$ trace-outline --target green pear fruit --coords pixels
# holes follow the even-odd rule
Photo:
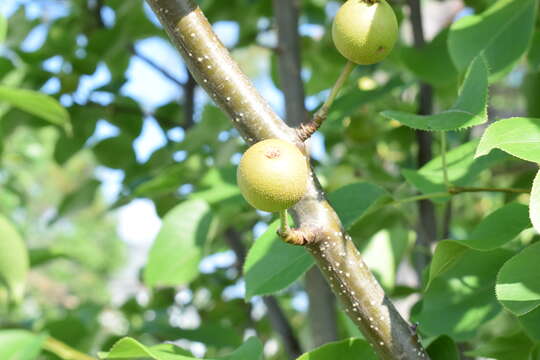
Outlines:
[[[241,192],[248,203],[257,209],[270,212],[276,212],[284,210],[292,206],[303,197],[307,189],[308,169],[306,158],[294,144],[280,139],[268,139],[257,143],[249,148],[242,156],[237,171],[237,182]]]
[[[373,64],[381,61],[388,56],[395,44],[398,36],[398,23],[394,12],[390,5],[384,0],[347,0],[340,8],[334,20],[332,28],[332,37],[335,45],[339,52],[346,58],[354,63],[366,65]]]

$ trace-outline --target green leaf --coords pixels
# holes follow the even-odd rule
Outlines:
[[[132,137],[121,135],[104,139],[94,146],[93,151],[100,163],[108,167],[118,169],[123,169],[128,168],[131,164],[135,163],[135,153],[133,152],[132,141]]]
[[[199,200],[189,200],[178,205],[168,212],[164,219],[160,230],[149,253],[148,262],[144,272],[144,282],[150,286],[174,286],[188,283],[198,275],[198,266],[203,253],[203,248],[208,236],[211,220],[210,206],[206,202]]]
[[[532,118],[521,118],[517,117],[500,120],[489,126],[484,133],[478,146],[476,153],[475,158],[488,154],[492,149],[497,148],[524,160],[540,163],[540,119]]]
[[[29,249],[29,255],[30,267],[34,267],[37,266],[42,265],[56,259],[62,258],[76,260],[72,256],[63,250],[58,249],[50,247],[38,248]]]
[[[402,58],[406,66],[421,80],[435,86],[445,86],[457,82],[459,75],[450,57],[447,45],[448,27],[439,33],[432,41],[421,48],[411,47],[405,47],[401,49]]]
[[[523,315],[518,318],[523,328],[529,337],[535,341],[540,343],[540,307],[537,308]]]
[[[85,182],[77,189],[67,194],[62,200],[58,207],[57,213],[55,217],[49,221],[49,225],[53,223],[62,217],[85,208],[93,203],[95,199],[96,192],[101,184],[102,183],[95,179],[90,179]]]
[[[249,251],[244,266],[244,273],[246,285],[246,300],[254,296],[273,293],[288,287],[310,268],[313,264],[313,259],[304,248],[284,243],[277,235],[276,231],[279,225],[279,221],[274,221],[268,228],[262,236],[257,239]],[[375,208],[389,199],[388,193],[378,186],[362,182],[348,185],[329,194],[329,200],[333,205],[345,228],[348,229],[370,210]]]
[[[29,265],[28,252],[24,242],[15,228],[6,218],[0,215],[0,285],[5,285],[9,292],[12,300],[16,303],[20,302],[23,298]]]
[[[474,182],[476,178],[481,172],[506,158],[505,154],[501,152],[496,152],[489,154],[489,156],[474,160],[475,150],[478,144],[478,140],[473,140],[453,149],[447,153],[447,168],[449,181],[456,186],[467,186]],[[442,162],[442,158],[440,156],[433,159],[419,170],[413,170],[405,169],[401,171],[407,181],[423,193],[427,194],[439,192],[446,192],[446,188],[444,181]],[[432,200],[435,202],[444,202],[450,198],[438,198]]]
[[[448,46],[452,59],[460,71],[464,70],[474,58],[483,53],[486,58],[493,77],[497,78],[504,74],[524,53],[527,49],[533,32],[537,0],[500,0],[483,13],[464,17],[452,24],[448,40]]]
[[[245,298],[249,300],[252,296],[269,294],[276,292],[288,287],[295,281],[313,265],[313,259],[303,247],[291,245],[284,242],[277,236],[276,232],[279,226],[279,220],[275,220],[268,228],[255,242],[249,251],[245,262],[243,271],[245,280],[246,291]]]
[[[69,114],[65,108],[55,99],[47,95],[35,91],[4,86],[0,86],[0,103],[4,102],[21,110],[36,116],[51,123],[62,127],[69,133],[71,133],[71,126]]]
[[[533,182],[530,199],[529,208],[530,219],[536,231],[540,234],[540,170],[535,177]]]
[[[188,351],[171,344],[163,344],[150,347],[147,347],[132,338],[127,337],[118,341],[111,349],[108,353],[99,353],[100,359],[119,359],[144,358],[148,358],[156,360],[195,360]],[[249,359],[257,360],[261,358],[262,352],[262,345],[257,338],[251,337],[241,346],[230,355],[214,359],[205,359],[208,360],[244,360]]]
[[[538,264],[540,257],[540,241],[529,246],[505,263],[500,270],[497,278],[496,291],[497,298],[506,309],[516,315],[523,315],[537,308],[540,304],[540,277],[538,271]]]
[[[433,341],[426,349],[429,355],[432,359],[441,360],[460,360],[459,351],[454,341],[449,336],[443,335]]]
[[[527,207],[524,205],[516,203],[510,203],[498,209],[486,217],[472,232],[467,240],[458,241],[450,240],[445,240],[438,243],[436,248],[430,265],[429,278],[426,288],[428,288],[434,279],[454,266],[462,256],[470,250],[489,251],[500,247],[513,239],[530,226]]]
[[[438,114],[430,115],[420,115],[398,111],[383,111],[381,114],[389,119],[396,120],[405,125],[414,129],[429,130],[439,130],[443,131],[458,130],[485,123],[488,119],[487,114],[488,82],[488,68],[485,60],[482,56],[478,56],[471,64],[460,91],[459,96],[456,102],[450,109]]]
[[[297,360],[330,360],[328,359],[337,360],[377,360],[378,358],[367,341],[359,339],[351,338],[345,340],[326,344],[318,348],[300,356]]]
[[[465,353],[466,355],[471,356],[501,360],[530,360],[529,355],[534,345],[528,337],[522,332],[511,335],[498,337],[493,339],[487,343]]]
[[[240,191],[236,183],[236,167],[230,166],[231,167],[219,168],[211,168],[208,172],[201,180],[199,187],[201,189],[190,194],[190,198],[197,199],[201,199],[206,201],[210,204],[215,204],[231,198],[240,195]]]
[[[108,353],[100,353],[99,356],[102,359],[123,359],[140,358],[140,357],[158,360],[183,360],[192,359],[191,354],[187,351],[171,344],[163,344],[151,347],[147,347],[132,338],[126,337],[116,342]]]
[[[373,184],[365,182],[360,182],[344,186],[329,194],[328,198],[334,209],[338,214],[344,228],[349,229],[364,216],[388,202],[392,200],[391,196],[385,189]]]
[[[0,359],[13,360],[35,360],[39,355],[46,337],[45,335],[40,335],[24,330],[9,330],[0,330]]]
[[[487,252],[469,250],[450,270],[433,280],[432,284],[425,292],[419,313],[413,320],[419,322],[422,333],[431,336],[447,335],[458,341],[464,341],[469,339],[476,333],[479,326],[492,317],[501,309],[493,291],[497,272],[504,262],[511,257],[512,252],[500,249]]]
[[[528,58],[530,66],[536,71],[540,70],[540,29],[539,29],[534,32],[533,38],[531,42],[531,46],[529,51]]]

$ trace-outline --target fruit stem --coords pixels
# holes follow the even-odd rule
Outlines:
[[[63,359],[78,360],[95,360],[94,358],[78,351],[72,348],[66,344],[52,337],[48,337],[45,341],[44,345],[44,349],[49,351]]]
[[[279,212],[280,218],[280,232],[281,234],[285,234],[289,232],[290,230],[290,228],[288,222],[288,218],[287,211],[286,209]]]
[[[302,124],[302,126],[298,129],[299,137],[303,141],[307,140],[322,124],[327,117],[330,108],[338,94],[356,65],[356,64],[349,60],[344,67],[342,71],[332,89],[328,97],[323,104],[317,111],[314,115],[311,121],[306,124]]]

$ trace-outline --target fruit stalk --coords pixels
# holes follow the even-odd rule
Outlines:
[[[321,107],[314,115],[312,119],[309,123],[303,125],[299,128],[298,133],[299,138],[303,141],[307,140],[322,124],[326,119],[328,115],[329,110],[335,99],[356,65],[356,64],[349,60],[344,67],[332,89],[330,94]]]
[[[325,274],[335,293],[341,298],[348,315],[355,321],[382,360],[399,359],[408,360],[429,358],[418,341],[415,334],[386,297],[382,289],[362,260],[351,239],[343,230],[340,220],[326,198],[315,175],[310,171],[306,194],[290,211],[301,232],[305,232],[310,241],[307,247]],[[278,138],[296,143],[305,153],[303,145],[295,130],[287,126],[272,110],[264,99],[260,96],[217,38],[203,14],[192,0],[147,0],[185,60],[198,83],[208,92],[214,100],[229,116],[246,141],[252,143],[269,138]],[[355,309],[361,312],[356,317]],[[346,274],[341,266],[346,266]]]

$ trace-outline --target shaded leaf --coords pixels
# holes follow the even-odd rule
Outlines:
[[[503,245],[512,240],[524,230],[530,227],[527,208],[524,204],[510,203],[498,209],[489,215],[472,231],[467,240],[458,241],[450,240],[445,240],[438,243],[436,248],[430,265],[429,278],[426,288],[428,288],[433,280],[454,266],[462,256],[470,250],[475,250],[486,251],[493,250]]]
[[[421,80],[436,86],[443,86],[457,82],[459,74],[450,57],[447,45],[448,32],[448,28],[441,31],[432,41],[421,48],[409,47],[405,47],[401,49],[401,53],[403,60],[408,68]]]
[[[443,335],[436,339],[428,346],[426,350],[429,355],[432,359],[441,360],[460,360],[459,351],[454,341],[449,336]]]
[[[413,320],[419,322],[422,333],[431,336],[447,335],[458,341],[469,340],[476,332],[478,327],[497,313],[500,309],[500,305],[497,300],[493,289],[495,285],[497,271],[502,266],[504,262],[512,256],[512,252],[506,250],[498,249],[493,251],[483,252],[470,250],[459,259],[455,266],[440,276],[434,279],[431,285],[425,292],[420,311]]]
[[[530,360],[529,355],[530,354],[534,344],[532,342],[523,332],[519,332],[519,333],[511,335],[498,337],[493,339],[489,342],[474,349],[466,352],[466,355],[471,356],[475,356],[500,360]]]
[[[15,302],[20,302],[24,295],[26,279],[29,266],[28,252],[25,244],[18,232],[8,219],[0,215],[0,285],[5,285],[11,295],[11,299]]]
[[[516,157],[529,161],[540,163],[540,119],[532,118],[521,118],[517,117],[500,120],[489,126],[484,133],[476,151],[475,158],[488,154],[492,149],[497,148],[502,150]]]
[[[24,330],[0,330],[0,359],[13,360],[35,360],[39,355],[46,336],[37,334]]]
[[[148,286],[167,285],[174,286],[188,283],[198,275],[198,266],[203,253],[203,247],[207,239],[211,220],[210,206],[206,202],[199,200],[189,200],[178,205],[167,213],[163,220],[162,226],[153,244],[148,257],[148,261],[144,273],[144,281]]]
[[[540,342],[540,307],[537,308],[521,316],[519,316],[519,320],[524,330],[530,338],[537,342]]]
[[[448,45],[451,57],[459,70],[464,70],[474,58],[483,53],[485,56],[494,77],[498,77],[506,72],[523,54],[527,49],[533,32],[537,0],[499,0],[484,12],[478,15],[465,16],[451,25],[448,41]]]
[[[396,120],[405,125],[414,129],[429,130],[440,130],[444,131],[464,129],[473,126],[483,124],[488,120],[487,115],[488,81],[488,69],[484,58],[481,55],[472,62],[460,91],[459,96],[456,102],[450,109],[438,114],[430,115],[420,115],[398,111],[383,111],[381,114],[389,119]]]
[[[120,340],[114,345],[108,353],[99,353],[101,359],[126,359],[142,357],[158,360],[195,360],[188,351],[171,344],[162,344],[150,347],[146,347],[134,339],[128,337]],[[251,337],[241,346],[230,355],[214,359],[205,359],[208,360],[243,360],[250,359],[257,360],[261,358],[262,352],[262,345],[257,338]]]
[[[531,193],[529,208],[530,219],[536,231],[540,234],[540,170],[535,177],[533,183]]]
[[[497,298],[507,310],[517,315],[523,315],[537,308],[540,304],[540,277],[537,270],[540,257],[540,241],[529,246],[504,264],[500,270],[497,278],[496,291]]]
[[[63,127],[69,134],[71,131],[71,126],[69,114],[65,108],[55,99],[47,95],[35,91],[4,86],[0,86],[0,102],[5,102],[14,107],[38,117],[51,123]]]
[[[245,298],[249,299],[254,296],[274,293],[287,287],[295,281],[313,265],[313,259],[303,247],[291,245],[284,242],[277,236],[276,232],[279,226],[279,220],[275,220],[268,228],[255,242],[248,252],[243,270],[245,281],[246,291]]]
[[[367,341],[359,339],[351,338],[345,340],[326,344],[300,356],[297,360],[326,360],[330,359],[335,360],[377,360],[378,358]]]

